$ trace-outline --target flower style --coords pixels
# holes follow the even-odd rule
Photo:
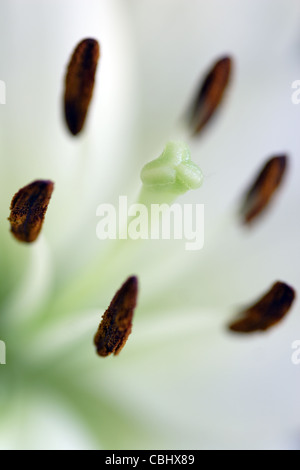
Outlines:
[[[7,364],[0,367],[0,448],[11,448],[295,448],[299,448],[298,371],[290,359],[298,325],[293,292],[299,289],[299,271],[293,259],[299,254],[299,226],[296,214],[299,194],[297,156],[299,145],[295,125],[298,109],[290,103],[290,86],[297,73],[297,2],[246,0],[242,5],[238,2],[163,0],[87,1],[55,0],[50,2],[3,0],[1,17],[0,72],[7,85],[7,104],[1,107],[1,254],[0,337],[7,345]],[[161,200],[205,203],[205,246],[200,252],[186,252],[181,241],[99,241],[95,234],[97,204],[116,201],[120,194],[151,203],[158,193]],[[102,49],[92,98],[85,122],[71,120],[71,134],[60,116],[63,112],[64,75],[71,52],[83,38],[96,38]],[[117,291],[127,278],[132,290],[139,280],[139,293],[130,337],[118,357],[98,357],[92,344],[100,319]],[[56,182],[41,232],[34,243],[21,243],[12,237],[7,220],[12,195],[33,181]],[[197,83],[207,77],[219,58],[233,57],[234,67],[228,85],[226,72],[220,96],[206,93],[217,104],[203,114],[203,93],[198,105],[202,103],[202,119],[192,128],[184,114],[197,91]],[[192,152],[182,162],[168,157],[172,143],[158,160],[167,142],[185,141]],[[240,321],[249,329],[269,329],[265,333],[238,335],[234,314],[251,304]],[[160,177],[168,187],[166,192],[153,188]],[[101,327],[95,340],[97,348],[102,340]],[[255,179],[268,160],[274,162]],[[92,96],[85,97],[84,111]],[[131,328],[131,316],[125,336]]]

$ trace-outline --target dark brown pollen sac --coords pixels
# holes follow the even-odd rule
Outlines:
[[[285,155],[278,155],[280,156],[275,156],[268,160],[251,185],[244,198],[241,209],[241,215],[244,223],[249,224],[253,221],[266,210],[283,181],[288,165],[288,157]]]
[[[34,242],[37,238],[41,230],[50,199],[54,188],[54,182],[47,180],[37,180],[20,189],[15,195],[12,200],[10,208],[11,211],[9,219],[12,233],[16,239],[22,242],[29,243]]]
[[[97,354],[100,356],[105,357],[111,354],[117,355],[123,348],[132,330],[132,319],[137,302],[138,290],[138,281],[137,277],[133,276],[127,279],[120,289],[115,295],[110,305],[103,315],[102,319],[97,332],[94,338],[94,343],[96,347]]]
[[[265,331],[279,322],[283,319],[290,309],[296,296],[295,290],[287,284],[277,281],[265,295],[252,306],[251,306],[240,313],[239,318],[229,325],[230,330],[237,333],[252,333],[258,331]]]
[[[202,83],[199,91],[194,100],[189,113],[189,117],[190,127],[192,128],[194,135],[198,135],[215,114],[222,102],[228,85],[230,81],[233,61],[230,57],[223,57],[216,62]]]
[[[65,82],[65,89],[64,102],[65,118],[67,125],[72,135],[77,136],[83,128],[86,118],[93,93],[97,66],[100,54],[100,48],[99,44],[95,39],[87,38],[80,42],[75,49],[68,66]]]

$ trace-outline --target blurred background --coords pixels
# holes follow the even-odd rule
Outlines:
[[[241,307],[253,303],[279,279],[299,290],[299,142],[300,106],[292,103],[292,83],[300,78],[300,6],[298,0],[188,0],[2,0],[0,7],[0,78],[6,85],[6,104],[0,104],[0,339],[6,343],[6,365],[0,365],[0,449],[300,449],[299,377],[300,367],[291,362],[293,341],[300,339],[299,304],[296,300],[286,320],[270,331],[245,337],[228,333],[226,326]],[[186,252],[178,241],[130,244],[120,251],[117,243],[101,242],[96,237],[96,208],[101,203],[117,204],[120,194],[135,202],[141,189],[140,172],[145,164],[159,156],[168,140],[183,140],[190,146],[193,161],[204,171],[204,186],[181,197],[179,201],[205,204],[205,248],[197,253]],[[62,101],[66,68],[75,46],[86,36],[99,40],[101,53],[93,99],[84,131],[77,139],[70,135],[64,121]],[[132,334],[120,356],[103,359],[96,356],[92,341],[102,314],[121,285],[130,274],[138,275],[141,287]],[[55,188],[40,239],[28,247],[13,240],[7,220],[11,199],[18,190],[35,179],[53,179]],[[284,184],[267,214],[249,229],[242,226],[237,213],[244,192],[267,159],[282,152],[289,156],[289,170]],[[215,119],[200,135],[193,137],[184,116],[209,68],[223,55],[231,55],[234,65],[232,79],[224,102]]]

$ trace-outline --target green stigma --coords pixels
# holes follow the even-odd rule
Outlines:
[[[176,197],[185,193],[189,190],[193,190],[197,189],[201,186],[203,179],[203,175],[200,169],[191,159],[191,155],[190,150],[186,144],[182,142],[169,142],[166,146],[162,154],[156,159],[145,165],[141,173],[141,179],[143,183],[143,188],[141,198],[143,201],[146,197],[147,202],[172,202]]]

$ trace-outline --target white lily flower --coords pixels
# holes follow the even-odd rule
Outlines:
[[[299,290],[300,276],[296,260],[299,253],[298,199],[300,195],[298,155],[300,149],[297,124],[300,109],[291,102],[292,84],[298,78],[299,2],[278,0],[227,0],[163,0],[49,0],[2,0],[0,20],[0,79],[6,83],[6,105],[0,104],[1,121],[0,228],[1,251],[0,338],[6,344],[6,365],[0,365],[0,449],[292,449],[299,448],[299,370],[291,361],[293,342],[299,339],[296,302],[285,321],[266,332],[244,336],[228,331],[236,312],[266,292],[279,279]],[[205,177],[201,188],[179,195],[179,203],[205,204],[205,245],[201,251],[185,251],[183,241],[101,241],[96,237],[97,205],[104,203],[118,204],[119,195],[127,195],[132,202],[137,201],[142,185],[140,174],[144,165],[160,156],[168,141],[185,141],[191,151],[192,161],[201,167]],[[87,36],[99,40],[101,52],[93,98],[82,135],[71,137],[63,120],[62,103],[66,67],[74,47]],[[103,358],[97,356],[92,341],[102,315],[127,276],[137,275],[140,288],[131,337],[119,357]],[[232,56],[235,68],[226,98],[214,123],[197,137],[183,123],[185,113],[198,85],[215,61],[226,54]],[[56,183],[39,240],[29,245],[16,242],[9,231],[8,217],[11,198],[21,188],[37,179],[50,179]],[[244,192],[269,156],[288,154],[290,163],[285,184],[266,215],[250,227],[241,225],[238,214]],[[197,188],[202,176],[190,162],[188,176]],[[163,176],[173,176],[174,167]]]

